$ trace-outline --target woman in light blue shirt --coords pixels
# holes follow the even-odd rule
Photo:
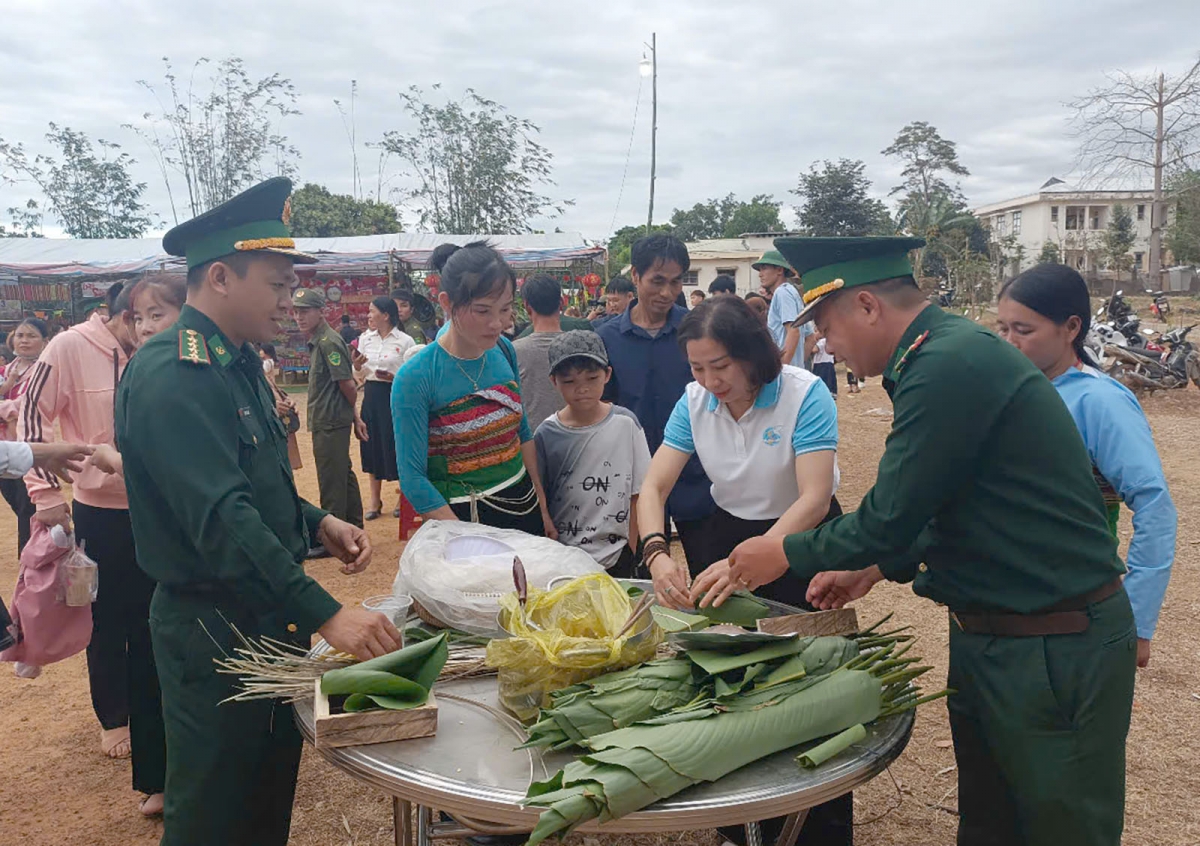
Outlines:
[[[998,307],[1000,334],[1029,357],[1055,385],[1074,418],[1092,460],[1097,482],[1108,506],[1110,527],[1115,539],[1120,502],[1132,509],[1134,533],[1128,549],[1125,586],[1133,608],[1138,633],[1138,667],[1148,666],[1151,644],[1175,555],[1177,516],[1148,422],[1135,396],[1124,386],[1098,370],[1083,345],[1090,323],[1091,301],[1085,280],[1075,271],[1061,264],[1040,264],[1013,279],[1001,290]]]

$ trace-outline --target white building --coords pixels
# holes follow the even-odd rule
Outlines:
[[[751,266],[767,251],[774,249],[774,239],[798,233],[784,232],[770,233],[748,233],[736,238],[702,240],[686,244],[690,259],[690,269],[684,278],[685,293],[698,287],[706,293],[709,285],[718,275],[726,274],[735,278],[738,294],[742,296],[759,288],[758,274]]]
[[[1059,260],[1083,273],[1094,273],[1107,268],[1103,245],[1105,232],[1110,222],[1113,206],[1121,204],[1130,210],[1137,236],[1131,251],[1133,257],[1132,266],[1135,272],[1144,273],[1148,270],[1152,191],[1081,191],[1056,178],[1052,178],[1035,193],[974,209],[975,216],[990,229],[993,239],[997,240],[1013,236],[1025,252],[1019,266],[1012,268],[1016,273],[1036,263],[1045,243],[1053,242],[1059,250]]]

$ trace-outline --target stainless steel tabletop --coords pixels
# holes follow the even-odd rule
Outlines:
[[[465,703],[442,695],[438,700],[438,728],[436,736],[397,742],[318,750],[332,765],[396,798],[463,817],[532,828],[540,809],[520,807],[531,781],[545,781],[574,758],[570,753],[514,749],[525,740],[515,720],[503,721],[479,704],[501,711],[495,676],[439,683],[433,691],[473,700]],[[670,798],[602,826],[592,820],[579,830],[624,833],[674,831],[732,825],[790,814],[827,802],[880,774],[903,751],[911,735],[915,712],[909,711],[868,725],[866,738],[814,770],[802,770],[795,762],[795,748],[754,762],[714,782],[696,785]],[[296,721],[306,740],[313,742],[313,708],[311,700],[295,705]],[[768,601],[773,615],[796,613],[798,609]],[[313,652],[328,649],[322,641]]]
[[[514,749],[521,741],[513,730],[481,707],[443,697],[438,699],[438,731],[435,736],[398,742],[318,750],[323,757],[339,769],[395,797],[457,815],[499,823],[532,827],[540,810],[520,808],[530,782],[546,780],[573,758],[569,753]],[[592,821],[580,830],[625,833],[676,831],[736,824],[793,813],[825,802],[876,776],[903,751],[910,736],[914,719],[912,711],[873,723],[865,739],[815,770],[802,770],[795,762],[796,750],[788,750],[750,764],[713,783],[699,784],[643,810],[600,826]],[[495,676],[441,683],[434,692],[446,692],[500,709]],[[312,702],[295,705],[297,723],[307,740],[313,740]]]

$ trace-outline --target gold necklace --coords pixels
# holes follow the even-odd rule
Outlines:
[[[479,381],[482,377],[486,364],[486,352],[480,358],[480,366],[478,374],[473,378],[462,365],[459,358],[450,353],[452,359],[459,370],[471,383],[475,391],[480,391]]]

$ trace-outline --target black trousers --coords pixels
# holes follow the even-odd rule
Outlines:
[[[736,546],[746,540],[763,535],[776,521],[772,520],[743,520],[719,508],[704,524],[704,538],[695,540],[704,547],[695,563],[689,554],[689,569],[694,577],[708,566],[729,556]],[[848,793],[831,801],[810,809],[796,846],[850,846],[853,842],[853,795]],[[755,590],[755,596],[814,611],[806,599],[807,583],[788,572],[778,580]],[[774,843],[782,829],[784,817],[763,820],[761,824],[764,845]],[[735,843],[744,842],[744,829],[740,827],[719,828],[723,836]],[[843,513],[835,496],[831,501],[829,510],[821,522],[827,522]]]
[[[130,726],[133,788],[147,794],[162,792],[165,781],[165,740],[159,684],[150,636],[149,607],[155,584],[138,566],[128,510],[103,509],[76,502],[73,507],[76,539],[98,566],[98,594],[92,607],[93,631],[86,655],[93,708],[104,730]]]
[[[18,535],[18,558],[30,538],[31,526],[31,519],[36,512],[36,508],[28,496],[28,492],[23,478],[15,479],[0,479],[0,493],[12,509],[17,519]]]

